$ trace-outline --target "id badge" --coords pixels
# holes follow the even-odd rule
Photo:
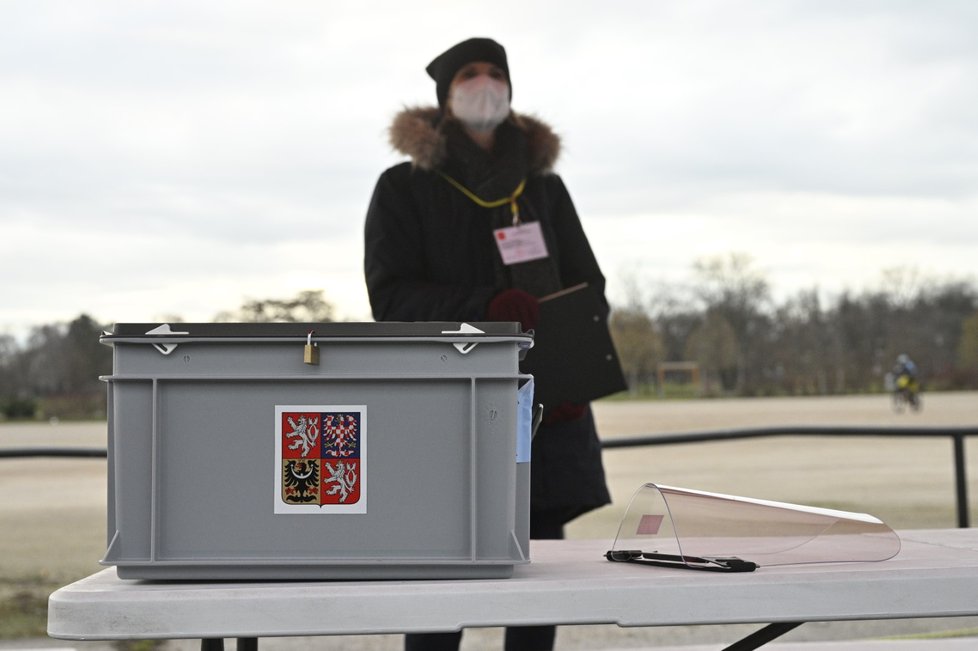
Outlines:
[[[545,258],[549,255],[539,222],[534,221],[494,230],[494,237],[504,265],[510,265]]]

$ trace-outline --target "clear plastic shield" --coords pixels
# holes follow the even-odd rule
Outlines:
[[[885,560],[894,557],[900,550],[900,540],[894,531],[880,520],[870,515],[692,490],[647,483],[634,494],[624,515],[612,549],[608,554],[609,560],[642,560],[664,565],[676,564],[699,569],[715,569],[731,571],[748,571],[757,566]]]

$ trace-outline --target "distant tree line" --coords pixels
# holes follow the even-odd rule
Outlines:
[[[710,395],[810,395],[881,391],[884,378],[901,352],[907,354],[919,365],[925,390],[978,389],[978,289],[973,282],[958,280],[939,281],[922,278],[913,270],[885,271],[881,289],[857,294],[845,291],[825,305],[816,290],[802,291],[776,305],[765,277],[753,268],[749,257],[734,254],[698,261],[694,266],[692,283],[680,290],[643,292],[633,285],[630,300],[612,311],[611,327],[632,392],[655,387],[659,364],[682,360],[699,364],[700,392]]]
[[[634,279],[625,304],[614,306],[609,323],[632,393],[659,390],[657,372],[663,362],[695,362],[700,370],[697,392],[707,395],[813,395],[882,391],[883,377],[900,353],[909,354],[921,369],[924,389],[978,389],[978,288],[971,282],[925,280],[911,272],[887,272],[882,289],[855,294],[846,291],[825,305],[816,290],[802,291],[776,305],[767,281],[746,256],[735,255],[699,260],[693,267],[692,282],[682,287],[642,289]],[[99,334],[108,327],[83,314],[69,323],[37,326],[22,345],[9,336],[0,336],[0,418],[101,418],[105,416],[105,387],[97,378],[111,373],[111,349],[99,343]],[[290,299],[248,300],[240,309],[215,315],[214,321],[324,322],[333,320],[334,309],[320,291],[304,291]]]
[[[97,377],[111,373],[111,352],[98,341],[103,327],[87,315],[82,315],[69,323],[38,326],[33,329],[24,346],[20,346],[11,336],[0,336],[0,417],[13,418],[31,418],[42,415],[42,411],[51,417],[63,415],[73,417],[105,417],[105,388]]]
[[[112,373],[112,350],[99,342],[100,335],[112,325],[96,323],[90,316],[83,314],[67,324],[44,325],[33,328],[24,344],[20,344],[11,336],[0,335],[0,419],[59,418],[104,418],[106,414],[106,387],[98,378]],[[319,290],[308,290],[287,299],[248,300],[236,311],[221,312],[214,317],[213,321],[260,322],[324,322],[332,320],[334,309]],[[181,317],[169,317],[164,320],[174,323],[182,322]]]

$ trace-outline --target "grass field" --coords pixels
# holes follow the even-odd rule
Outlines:
[[[898,529],[955,527],[951,442],[947,439],[901,439],[870,437],[820,438],[778,437],[761,439],[606,451],[605,463],[614,503],[574,522],[568,529],[569,537],[614,539],[619,518],[632,492],[646,481],[677,486],[871,513]],[[31,459],[0,459],[0,638],[40,636],[44,633],[44,604],[49,591],[100,569],[97,562],[105,548],[105,460],[95,459]],[[926,394],[924,411],[911,414],[893,414],[886,396],[740,399],[596,403],[595,412],[602,437],[783,425],[978,426],[978,393]],[[712,641],[710,630],[691,629],[621,630],[613,627],[563,627],[559,648],[574,649],[651,645],[664,638],[676,643]],[[105,423],[31,424],[0,424],[0,447],[67,446],[104,447],[106,435]],[[316,641],[315,649],[398,649],[399,639],[390,637]],[[808,625],[797,630],[790,639],[817,637],[858,637],[866,634],[853,623],[834,625]],[[972,521],[978,521],[978,440],[970,440],[967,447]],[[500,648],[493,631],[466,635],[465,649]],[[978,626],[978,621],[931,621],[908,631]]]

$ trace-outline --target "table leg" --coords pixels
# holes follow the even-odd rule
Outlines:
[[[258,638],[237,638],[237,651],[258,651]]]
[[[737,642],[725,648],[723,651],[752,651],[801,625],[803,622],[784,622],[770,624]]]

